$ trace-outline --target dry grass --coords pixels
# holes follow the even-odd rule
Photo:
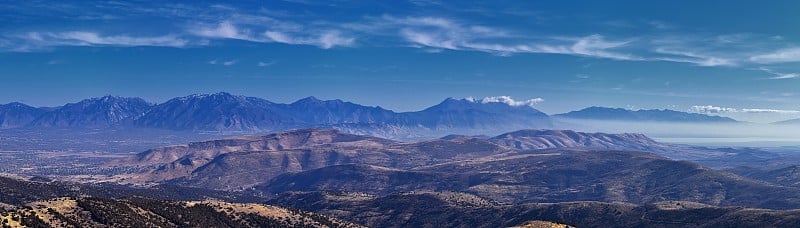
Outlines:
[[[515,228],[573,228],[573,226],[545,221],[529,221],[522,225],[512,227]]]

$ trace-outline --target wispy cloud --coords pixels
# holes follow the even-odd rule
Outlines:
[[[575,55],[622,60],[644,60],[644,58],[630,54],[613,51],[616,49],[626,47],[632,42],[631,40],[613,41],[607,40],[604,36],[597,34],[586,36],[587,37],[569,38],[565,38],[561,39],[573,43],[552,45],[536,45],[533,52],[560,54]]]
[[[510,31],[506,29],[480,25],[471,25],[444,18],[434,17],[415,17],[399,18],[388,16],[384,16],[377,26],[363,26],[359,27],[374,29],[382,26],[386,27],[399,28],[401,38],[418,48],[440,50],[480,51],[503,56],[524,53],[560,54],[620,60],[639,60],[642,58],[617,50],[630,44],[631,40],[610,40],[601,35],[596,34],[580,37],[536,37]]]
[[[662,57],[654,57],[651,59],[656,60],[672,62],[678,62],[689,63],[700,66],[705,66],[709,67],[718,66],[736,66],[737,64],[735,60],[712,56],[707,54],[702,54],[689,51],[675,50],[663,47],[659,47],[653,51],[658,54],[662,54],[667,55]]]
[[[251,36],[247,31],[241,31],[230,22],[228,21],[224,21],[215,25],[205,26],[198,26],[193,28],[189,30],[190,33],[201,36],[201,37],[216,38],[234,39],[252,41],[260,41]]]
[[[173,24],[165,27],[170,34],[153,36],[147,29],[134,30],[125,34],[100,30],[100,25],[92,31],[28,31],[16,29],[19,33],[9,32],[0,37],[0,49],[8,51],[36,51],[58,46],[104,46],[123,47],[146,46],[177,47],[201,47],[218,40],[237,40],[260,43],[276,43],[314,46],[323,49],[346,47],[400,46],[414,48],[430,53],[438,53],[449,50],[483,52],[499,56],[508,56],[520,54],[551,54],[626,61],[657,61],[683,63],[706,67],[730,67],[753,68],[791,62],[800,62],[800,48],[777,34],[763,35],[744,33],[722,34],[682,34],[678,27],[666,21],[606,21],[608,25],[619,27],[646,27],[648,32],[627,36],[607,31],[591,31],[587,33],[557,34],[537,31],[531,28],[455,16],[442,16],[455,14],[438,14],[431,12],[417,16],[403,16],[401,11],[379,16],[365,15],[361,16],[334,18],[309,12],[298,14],[291,12],[274,13],[268,9],[247,9],[229,5],[214,4],[203,6],[180,4],[156,4],[150,7],[129,3],[112,1],[99,3],[91,14],[114,19],[113,23],[125,20],[128,16],[160,18],[169,18]],[[46,12],[75,16],[76,5],[65,3]],[[424,0],[411,3],[423,5],[435,5],[438,10],[463,12],[443,2]],[[496,16],[519,17],[536,17],[537,13],[529,14],[498,13],[488,9],[483,10]],[[795,78],[798,74],[768,72],[775,75],[774,79]]]
[[[354,45],[355,38],[343,35],[341,31],[332,29],[321,31],[316,29],[296,28],[292,29],[272,30],[263,28],[250,24],[242,24],[238,25],[231,21],[223,21],[219,23],[211,25],[196,25],[188,29],[189,32],[202,37],[216,39],[231,39],[265,43],[280,43],[296,45],[310,45],[322,48],[327,49],[339,46],[345,47]],[[276,21],[269,18],[263,18],[261,19],[276,23]],[[279,29],[286,26],[274,26]]]
[[[262,34],[269,40],[275,42],[288,44],[311,45],[326,49],[332,48],[337,46],[341,46],[345,47],[354,45],[355,38],[343,36],[340,31],[334,30],[329,31],[325,31],[317,34],[311,34],[309,35],[276,31],[267,31]]]
[[[273,65],[276,64],[276,61],[270,61],[268,62],[259,62],[258,61],[257,66],[262,67],[268,67]]]
[[[775,76],[768,78],[769,79],[791,79],[800,77],[800,74],[796,73],[785,73],[777,72],[773,70],[763,67],[761,67],[757,69]]]
[[[238,62],[235,60],[232,60],[228,61],[222,62],[222,65],[226,66],[230,66],[235,64]]]
[[[784,49],[776,50],[775,51],[768,53],[753,56],[749,58],[752,61],[758,63],[775,63],[796,62],[800,62],[800,48],[788,48]]]
[[[236,64],[237,62],[238,64],[238,60],[219,60],[215,59],[215,60],[208,61],[208,64],[215,65],[231,66]]]
[[[9,42],[5,45],[16,45],[12,51],[31,51],[50,47],[61,46],[106,46],[125,47],[148,46],[173,47],[185,47],[191,44],[187,39],[181,38],[175,35],[151,36],[107,35],[103,35],[95,32],[81,31],[70,31],[68,32],[31,32],[15,37],[17,42]]]

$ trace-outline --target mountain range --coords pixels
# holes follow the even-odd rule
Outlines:
[[[731,118],[694,113],[688,113],[665,109],[660,110],[656,109],[648,110],[631,110],[619,108],[597,107],[591,107],[580,110],[556,115],[553,117],[576,119],[598,120],[619,121],[635,121],[672,122],[707,123],[733,123],[738,121]]]
[[[602,202],[590,201],[547,203],[530,203],[513,205],[498,203],[488,199],[466,193],[418,191],[381,196],[360,193],[340,192],[291,192],[283,194],[267,203],[325,214],[373,227],[618,227],[797,227],[800,223],[800,213],[796,210],[770,210],[740,207],[721,207],[686,201],[666,201],[641,205],[619,202]],[[540,225],[522,226],[532,221],[550,221],[531,223]]]
[[[800,125],[800,119],[789,119],[791,120],[787,120],[775,122],[772,124],[787,125]]]
[[[273,131],[314,127],[332,127],[349,132],[376,135],[393,138],[427,138],[431,136],[466,133],[475,134],[496,134],[515,130],[537,128],[541,129],[554,128],[552,117],[526,104],[487,99],[446,99],[438,104],[420,111],[408,112],[396,112],[378,107],[370,107],[340,100],[320,100],[314,97],[305,98],[289,104],[274,103],[260,98],[234,95],[222,92],[214,94],[198,94],[175,98],[159,104],[153,105],[140,98],[130,98],[111,96],[88,99],[54,108],[35,108],[19,103],[12,103],[0,106],[0,125],[3,129],[14,128],[40,129],[45,128],[137,128],[164,129],[184,131],[229,131],[250,132]],[[728,118],[667,110],[643,110],[637,111],[592,107],[583,110],[552,116],[558,118],[578,118],[650,121],[730,122],[736,121]]]
[[[67,104],[51,111],[45,112],[27,125],[31,127],[40,127],[63,128],[77,127],[86,128],[106,128],[126,124],[124,123],[138,117],[150,109],[152,105],[140,98],[127,98],[112,96],[105,96],[100,98],[95,98],[83,100],[79,102]]]
[[[32,122],[38,117],[47,112],[42,109],[33,107],[17,102],[12,103],[0,105],[0,129],[5,129],[23,127]]]

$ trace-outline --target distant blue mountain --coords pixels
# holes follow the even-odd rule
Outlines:
[[[214,94],[198,94],[172,99],[153,107],[142,116],[134,120],[134,126],[153,128],[161,128],[178,130],[251,131],[280,129],[299,122],[299,118],[287,113],[282,106],[263,99],[252,97],[238,96],[222,92]]]
[[[788,120],[781,121],[775,122],[771,124],[786,125],[800,125],[800,119],[792,119]]]
[[[234,95],[223,92],[214,94],[198,94],[170,99],[162,104],[152,105],[139,98],[127,98],[110,96],[89,99],[50,109],[34,108],[20,103],[5,105],[0,108],[0,116],[4,129],[25,126],[36,128],[84,128],[129,127],[200,131],[267,131],[314,127],[356,128],[360,130],[378,129],[380,131],[394,131],[398,129],[412,133],[417,129],[429,130],[433,132],[456,129],[463,130],[475,129],[480,130],[503,131],[552,127],[552,122],[548,115],[533,108],[524,102],[515,102],[509,98],[503,100],[447,99],[436,105],[420,111],[398,113],[378,107],[365,106],[340,100],[321,100],[314,97],[308,97],[289,104],[274,103],[260,98]]]
[[[342,126],[349,125],[379,128],[388,126],[410,128],[446,129],[459,128],[493,128],[515,126],[522,128],[551,126],[550,118],[545,114],[528,106],[513,106],[500,102],[487,103],[465,100],[447,99],[440,104],[421,111],[398,113],[378,107],[371,107],[338,100],[321,100],[314,97],[308,97],[289,104],[277,104],[258,98],[232,95],[227,92],[207,95],[194,95],[173,99],[155,106],[141,117],[134,120],[134,125],[139,127],[162,128],[181,130],[208,130],[217,131],[221,130],[246,131],[275,130],[309,127],[323,127],[335,125]]]
[[[321,124],[319,125],[332,124],[353,123],[360,124],[375,124],[386,123],[396,118],[398,113],[378,107],[370,107],[342,101],[338,99],[334,100],[320,100],[312,96],[297,101],[285,106],[287,112],[298,118],[306,124]]]
[[[492,129],[503,128],[516,130],[521,129],[540,128],[552,126],[552,122],[547,114],[526,105],[518,105],[516,106],[501,102],[487,102],[477,101],[473,99],[458,99],[449,98],[436,105],[428,108],[421,111],[400,113],[394,123],[407,126],[420,126],[432,129],[467,128]]]
[[[106,96],[104,97],[87,99],[76,103],[67,104],[56,109],[43,114],[31,122],[28,126],[33,127],[72,128],[102,128],[123,125],[126,121],[141,115],[151,107],[151,104],[140,98],[129,98],[114,96]]]
[[[701,114],[682,112],[664,109],[660,110],[656,109],[652,110],[631,110],[619,108],[595,107],[590,107],[578,111],[574,111],[562,114],[553,115],[554,117],[563,118],[597,120],[632,121],[672,122],[688,122],[697,123],[701,122],[716,123],[731,123],[739,121],[726,117],[714,116]]]
[[[28,124],[46,112],[45,110],[38,108],[33,107],[17,102],[12,103],[0,105],[0,129],[4,129],[22,127]]]

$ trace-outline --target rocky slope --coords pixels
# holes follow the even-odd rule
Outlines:
[[[388,123],[394,119],[398,114],[392,111],[384,109],[380,107],[369,107],[339,100],[321,100],[312,96],[294,102],[285,106],[286,110],[306,124],[313,125],[348,124],[348,123],[365,124],[375,124]]]
[[[246,188],[269,180],[283,173],[304,171],[333,165],[352,164],[360,164],[405,169],[497,155],[513,151],[577,146],[600,149],[637,149],[655,147],[662,145],[639,135],[586,134],[569,131],[529,131],[507,134],[490,139],[466,137],[449,139],[439,139],[405,143],[373,137],[354,135],[328,129],[306,129],[273,134],[200,142],[154,149],[143,152],[134,157],[119,161],[112,165],[124,166],[148,167],[149,171],[123,177],[129,183],[174,181],[185,185],[223,189]],[[581,134],[583,138],[569,136]]]
[[[470,194],[446,192],[426,192],[400,193],[382,197],[361,193],[347,193],[315,192],[303,193],[296,192],[284,194],[268,202],[272,204],[317,212],[345,219],[369,226],[378,227],[506,227],[523,225],[532,220],[544,221],[580,227],[794,227],[800,225],[800,211],[796,210],[781,211],[735,207],[719,207],[683,201],[668,201],[642,205],[583,201],[579,202],[541,203],[515,205],[499,204]]]
[[[46,112],[45,110],[38,108],[33,107],[17,102],[12,103],[0,105],[0,129],[5,129],[16,128],[25,126]]]
[[[355,224],[313,213],[260,204],[242,204],[213,201],[196,201],[182,202],[157,200],[135,197],[122,200],[95,198],[58,198],[34,202],[22,207],[11,209],[0,213],[3,218],[2,225],[37,227],[362,227]]]
[[[466,192],[504,203],[514,203],[584,201],[625,202],[640,204],[671,200],[691,201],[721,206],[742,206],[783,209],[800,207],[800,190],[776,186],[727,173],[713,170],[686,161],[674,161],[651,154],[638,152],[597,150],[552,149],[533,153],[526,152],[506,156],[454,162],[406,170],[360,165],[334,166],[296,173],[284,174],[256,187],[255,189],[277,194],[289,191],[344,191],[363,192],[379,195],[410,191],[451,191]]]
[[[118,161],[111,166],[133,166],[142,171],[114,177],[114,181],[133,184],[165,183],[221,190],[243,190],[277,194],[288,191],[355,191],[382,195],[415,190],[467,192],[505,203],[554,202],[585,200],[614,202],[649,203],[667,200],[683,200],[723,206],[730,205],[771,208],[785,208],[800,207],[800,190],[782,187],[707,168],[690,162],[673,160],[653,153],[685,156],[692,149],[658,143],[642,135],[622,134],[584,133],[570,131],[528,130],[513,132],[490,138],[476,137],[459,137],[413,142],[399,142],[373,137],[348,134],[329,129],[304,129],[272,134],[201,142],[150,150],[133,157]],[[627,150],[648,150],[655,153],[637,152]],[[726,151],[710,151],[724,154]]]
[[[251,97],[237,96],[227,93],[218,93],[214,94],[199,94],[176,98],[157,105],[150,109],[142,116],[135,119],[134,126],[150,128],[163,128],[177,130],[205,130],[228,131],[249,131],[283,129],[285,124],[290,126],[296,122],[295,118],[283,112],[277,104],[259,98]]]
[[[133,118],[140,116],[152,106],[141,98],[128,98],[112,96],[104,96],[106,97],[88,99],[75,103],[70,103],[51,111],[44,113],[27,126],[31,127],[64,128],[108,128],[122,125]]]
[[[457,128],[480,129],[503,129],[507,130],[525,129],[537,127],[544,128],[552,126],[552,123],[548,115],[529,106],[525,105],[510,105],[506,103],[498,102],[483,102],[467,99],[457,99],[449,98],[436,105],[420,111],[414,112],[400,113],[395,122],[400,125],[413,126],[422,126],[432,129],[450,129]]]
[[[264,198],[244,196],[240,193],[225,192],[170,186],[158,186],[151,188],[136,188],[114,185],[95,185],[71,183],[46,180],[41,178],[27,179],[0,177],[0,219],[2,226],[24,227],[361,227],[361,226],[319,214],[255,203],[264,201]]]
[[[771,169],[761,169],[765,167],[756,168],[748,167],[739,167],[729,170],[732,172],[742,176],[775,184],[783,186],[792,187],[800,187],[800,165],[791,165],[786,167]]]

